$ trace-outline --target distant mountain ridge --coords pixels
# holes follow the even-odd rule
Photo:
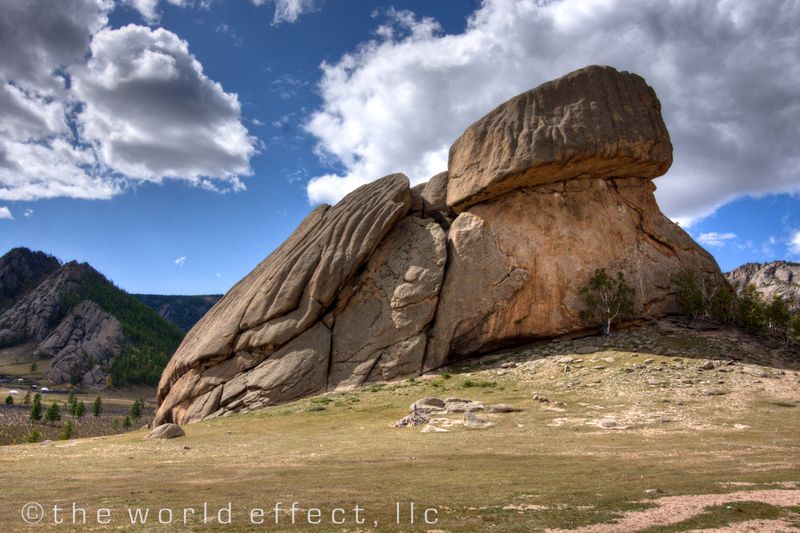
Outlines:
[[[53,384],[70,383],[91,387],[101,387],[107,384],[107,377],[111,376],[114,385],[137,383],[155,384],[167,362],[183,338],[183,332],[137,299],[116,286],[87,263],[69,262],[63,264],[53,256],[23,248],[15,248],[0,258],[0,348],[32,344],[34,356],[51,360],[48,375]]]
[[[176,325],[184,331],[190,330],[223,295],[165,295],[143,294],[133,294],[138,300],[147,305],[162,317]]]
[[[780,260],[766,263],[747,263],[736,268],[725,274],[727,280],[736,288],[739,289],[751,283],[765,299],[770,300],[775,296],[779,296],[787,301],[791,308],[800,308],[800,263]]]

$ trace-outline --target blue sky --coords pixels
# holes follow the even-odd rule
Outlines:
[[[599,1],[565,1],[547,9],[528,2],[454,0],[391,2],[327,0],[234,1],[72,0],[71,11],[88,10],[68,30],[81,38],[52,42],[36,36],[35,0],[7,16],[4,23],[30,29],[0,43],[0,57],[9,57],[16,47],[42,47],[53,60],[39,70],[0,61],[1,80],[23,111],[0,111],[0,132],[19,144],[0,145],[0,253],[17,245],[44,250],[66,260],[87,261],[129,292],[191,294],[224,292],[283,241],[317,201],[333,202],[360,183],[400,170],[418,182],[446,167],[446,148],[470,122],[514,94],[586,64],[602,63],[641,73],[659,94],[675,146],[675,164],[667,175],[655,181],[663,210],[713,253],[724,270],[749,261],[800,258],[800,176],[798,162],[800,103],[797,96],[800,44],[790,19],[800,13],[797,2],[773,2],[785,15],[769,22],[744,3],[729,12],[711,3],[677,2],[668,10],[646,1],[633,10]],[[43,133],[14,118],[34,110]],[[163,77],[153,66],[171,65],[181,76]],[[24,152],[30,138],[49,151],[42,154]],[[57,171],[38,168],[56,155]],[[73,56],[65,56],[63,42],[77,43]],[[764,55],[742,53],[741,41]],[[71,143],[74,153],[59,147],[61,137]],[[2,174],[4,156],[15,171]],[[171,119],[161,128],[159,113]]]

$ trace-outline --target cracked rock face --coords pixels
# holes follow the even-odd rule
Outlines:
[[[640,76],[608,67],[590,66],[521,94],[504,103],[470,126],[452,146],[449,153],[447,204],[459,213],[470,206],[518,188],[575,178],[584,175],[611,177],[639,177],[654,178],[664,174],[672,164],[672,146],[660,112],[660,104],[654,92]]]
[[[118,320],[91,301],[83,301],[74,307],[54,330],[39,345],[33,354],[40,358],[52,358],[48,374],[48,378],[55,384],[71,383],[75,377],[83,386],[95,387],[103,385],[105,375],[101,368],[102,363],[109,361],[121,353],[124,336],[122,326]]]
[[[89,266],[75,263],[68,263],[54,275],[47,278],[32,291],[20,299],[0,316],[0,345],[10,343],[16,339],[28,339],[39,342],[45,339],[54,325],[64,315],[63,302],[64,295],[79,291],[81,279],[87,275]]]
[[[588,67],[514,98],[468,128],[451,149],[448,170],[411,189],[404,175],[391,175],[356,190],[333,207],[319,206],[305,219],[287,241],[238,284],[191,330],[162,375],[155,423],[182,423],[285,402],[304,396],[420,374],[478,352],[539,337],[549,337],[593,327],[579,320],[579,289],[597,268],[622,271],[636,290],[636,318],[655,317],[678,310],[670,278],[684,269],[719,276],[715,260],[657,209],[651,179],[665,173],[672,161],[672,149],[655,94],[640,77],[605,67]]]
[[[157,393],[160,404],[155,420],[182,423],[216,411],[215,396],[206,396],[221,383],[254,368],[317,323],[334,303],[341,289],[365,262],[390,230],[410,209],[411,197],[408,179],[403,174],[393,174],[361,187],[348,195],[334,207],[321,206],[312,211],[289,238],[213,307],[188,334],[163,373]],[[260,405],[264,401],[258,398],[252,405]],[[283,394],[282,401],[294,399]],[[200,408],[201,399],[209,404]]]
[[[598,267],[622,271],[635,290],[637,317],[654,317],[679,311],[671,286],[671,276],[685,270],[720,275],[716,262],[679,227],[664,216],[656,205],[652,181],[642,178],[614,179],[587,178],[524,188],[472,207],[458,216],[450,230],[449,263],[425,367],[435,368],[450,360],[525,339],[556,336],[586,327],[577,315],[582,306],[579,289]]]
[[[426,330],[435,313],[447,255],[445,233],[435,221],[409,216],[402,220],[384,240],[369,261],[364,272],[356,278],[343,290],[334,315],[333,348],[328,389],[345,389],[371,382],[419,374],[422,368],[427,339]]]

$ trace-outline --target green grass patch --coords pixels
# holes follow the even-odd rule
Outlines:
[[[497,383],[493,381],[475,380],[469,379],[465,379],[461,384],[462,387],[467,388],[491,388],[496,387]]]
[[[724,505],[707,507],[703,513],[685,521],[667,526],[656,526],[645,529],[641,533],[670,533],[698,529],[718,528],[730,525],[735,523],[761,519],[772,520],[786,516],[790,511],[767,503],[750,501],[728,503]]]

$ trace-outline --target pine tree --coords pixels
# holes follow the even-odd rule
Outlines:
[[[41,395],[37,393],[33,399],[33,403],[30,415],[31,422],[37,422],[41,420],[42,416]]]
[[[82,400],[76,404],[74,415],[74,416],[80,419],[84,416],[86,409],[85,404]]]
[[[74,391],[71,391],[68,397],[67,402],[67,407],[69,412],[73,417],[75,414],[76,404],[77,400]]]
[[[137,400],[131,405],[130,412],[130,418],[133,420],[137,420],[141,418],[142,412],[142,408],[143,400]]]
[[[123,428],[126,430],[128,430],[131,426],[132,425],[130,417],[126,415],[123,421]]]
[[[59,440],[69,440],[73,436],[75,428],[72,420],[67,420],[64,424],[61,431],[59,435]]]
[[[34,429],[33,429],[28,433],[27,438],[27,442],[30,443],[35,443],[40,441],[41,437],[41,433],[38,431]]]
[[[53,402],[48,408],[44,416],[45,422],[52,424],[53,422],[61,420],[61,412],[59,407],[57,403]]]
[[[12,396],[10,395],[8,395],[5,399],[5,404],[8,405],[12,405],[14,404],[14,400]]]
[[[99,417],[102,412],[103,408],[101,396],[97,396],[94,401],[93,404],[92,408],[93,416],[95,417]]]
[[[23,405],[28,405],[31,403],[31,399],[30,390],[28,390],[23,400]]]
[[[30,369],[30,373],[33,374],[37,372],[38,366],[36,362],[35,361],[31,364]]]

